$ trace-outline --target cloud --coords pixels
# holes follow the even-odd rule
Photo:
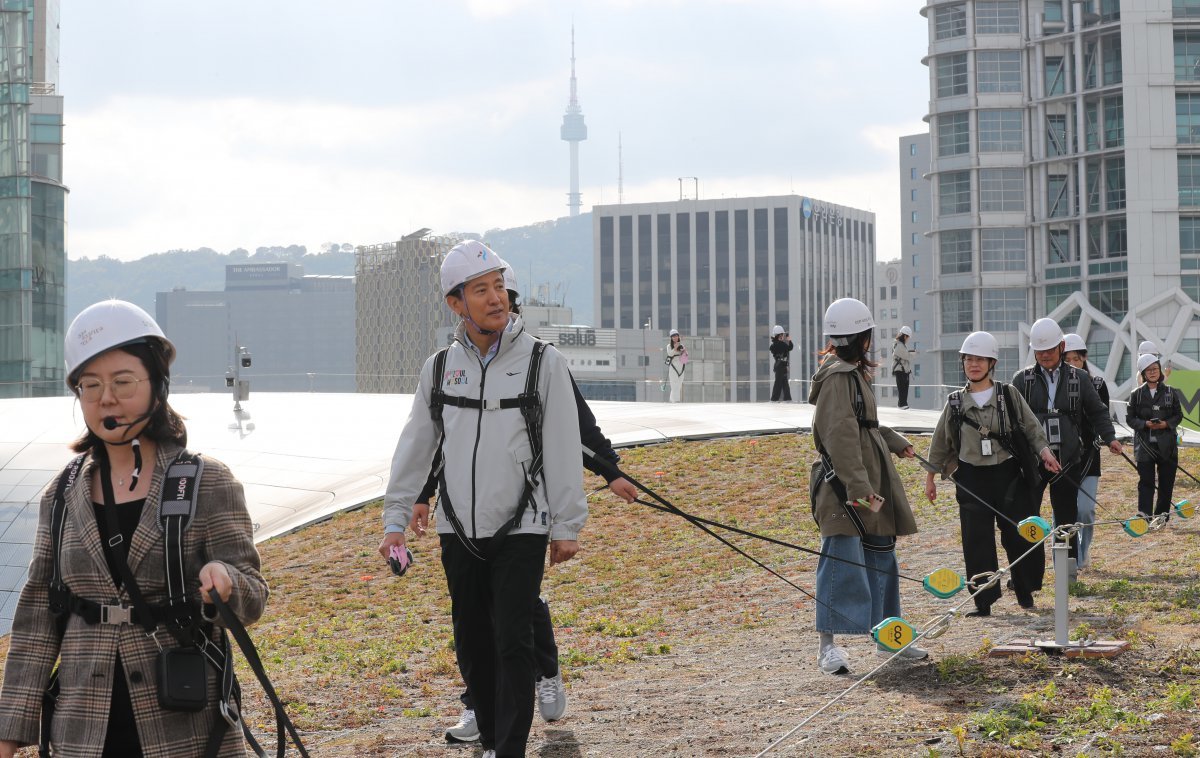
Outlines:
[[[892,155],[897,155],[899,140],[902,136],[916,134],[927,134],[929,130],[928,124],[923,121],[912,121],[893,124],[874,124],[863,127],[859,133],[863,141],[872,149]]]
[[[377,108],[309,103],[279,103],[241,98],[222,100],[116,99],[93,111],[72,116],[68,128],[69,183],[72,188],[68,248],[72,257],[107,255],[128,259],[168,249],[207,246],[218,250],[281,244],[305,244],[314,249],[324,240],[379,243],[424,225],[442,231],[515,225],[561,215],[560,192],[480,175],[446,155],[429,155],[431,142],[452,134],[468,135],[476,126],[464,118],[460,100]],[[482,96],[489,132],[513,123],[541,83],[535,82]]]

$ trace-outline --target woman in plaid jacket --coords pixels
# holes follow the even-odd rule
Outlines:
[[[176,351],[150,316],[133,304],[113,300],[97,304],[81,312],[68,331],[66,350],[68,384],[77,397],[88,430],[73,446],[84,455],[82,467],[64,494],[65,510],[59,553],[62,580],[70,592],[72,610],[60,617],[51,613],[49,592],[54,563],[50,518],[58,482],[52,483],[43,498],[29,575],[15,614],[0,700],[0,758],[9,758],[19,747],[39,742],[44,694],[57,660],[59,693],[47,736],[56,756],[200,756],[221,717],[218,710],[216,669],[206,665],[208,704],[199,711],[169,710],[161,705],[154,669],[160,646],[169,648],[179,643],[160,624],[153,638],[137,620],[138,603],[132,599],[120,562],[124,560],[148,608],[159,609],[167,598],[164,541],[159,513],[166,470],[186,444],[186,428],[167,402],[169,367]],[[220,639],[212,626],[213,606],[200,604],[214,587],[244,624],[260,618],[267,596],[241,485],[221,462],[204,457],[196,511],[181,541],[183,570],[189,598],[205,620],[198,628],[210,639]],[[245,755],[241,729],[229,728],[220,744],[219,756]]]

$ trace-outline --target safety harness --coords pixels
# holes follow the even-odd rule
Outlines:
[[[1040,412],[1035,409],[1032,397],[1034,384],[1037,377],[1037,366],[1027,367],[1023,372],[1023,395],[1042,425],[1051,448],[1058,454],[1063,466],[1074,464],[1081,450],[1082,410],[1080,400],[1081,389],[1078,369],[1072,366],[1062,365],[1059,370],[1063,373],[1059,381],[1066,381],[1067,387],[1068,406],[1065,410],[1051,407],[1055,399],[1050,397],[1048,389],[1045,410]]]
[[[184,449],[167,468],[163,481],[158,514],[164,541],[163,550],[168,602],[152,606],[145,600],[127,563],[123,538],[116,523],[115,509],[107,502],[105,508],[110,536],[107,544],[115,553],[123,584],[133,601],[131,605],[106,605],[75,595],[63,580],[61,565],[62,542],[66,516],[66,494],[78,478],[87,454],[76,457],[60,475],[50,513],[52,560],[52,573],[49,585],[49,605],[60,641],[64,635],[70,614],[78,615],[87,625],[132,623],[141,626],[162,650],[155,633],[163,625],[181,647],[197,648],[218,673],[220,693],[218,709],[222,719],[216,719],[203,756],[215,758],[230,727],[240,729],[257,756],[261,758],[266,754],[241,717],[241,689],[234,671],[232,649],[225,629],[221,629],[219,645],[209,637],[213,626],[203,618],[197,605],[188,596],[184,565],[183,538],[196,513],[199,485],[204,467],[202,456]],[[308,755],[280,701],[275,696],[259,657],[243,625],[217,597],[217,608],[275,707],[277,734],[277,755],[282,758],[287,746],[285,731],[291,735],[302,756]],[[51,726],[59,692],[58,669],[56,665],[43,698],[39,758],[49,758]],[[106,487],[110,487],[107,476],[101,477]]]
[[[183,450],[166,470],[158,518],[164,537],[165,575],[167,579],[168,600],[165,604],[152,605],[142,602],[135,583],[121,577],[135,602],[132,606],[103,604],[75,595],[63,581],[61,567],[61,547],[66,515],[66,493],[78,477],[86,455],[79,456],[70,463],[60,477],[51,511],[52,572],[49,586],[49,609],[63,625],[69,614],[79,615],[87,624],[113,624],[132,623],[141,626],[150,634],[163,624],[176,638],[185,637],[197,623],[198,609],[189,599],[183,573],[182,538],[195,513],[198,484],[204,467],[200,456]],[[110,530],[109,548],[121,550],[118,565],[128,569],[122,537],[118,531]]]
[[[537,507],[534,494],[541,481],[543,466],[543,447],[542,430],[544,413],[541,398],[538,392],[541,363],[547,343],[535,338],[526,375],[525,390],[516,397],[491,400],[482,398],[482,384],[480,398],[450,395],[442,389],[445,381],[445,364],[449,348],[442,348],[434,357],[433,380],[437,385],[431,390],[430,413],[439,434],[438,449],[441,453],[436,469],[440,492],[439,501],[457,537],[470,554],[481,561],[495,555],[507,534],[520,525],[527,507],[532,507],[536,518]],[[446,437],[443,414],[446,405],[464,409],[475,409],[481,416],[485,412],[519,409],[524,420],[532,457],[527,467],[522,463],[525,483],[514,515],[493,534],[485,551],[481,551],[472,539],[467,535],[450,499],[445,474],[445,446]]]
[[[1013,431],[1006,427],[1006,420],[1015,427],[1016,423],[1015,414],[1010,413],[1008,407],[1006,385],[1000,382],[993,382],[996,389],[997,406],[999,421],[999,428],[995,430],[1001,445],[1015,458],[1017,453],[1013,450],[1011,436]],[[982,432],[983,428],[978,422],[966,416],[962,409],[964,389],[959,389],[950,393],[947,399],[947,403],[951,414],[950,418],[956,438],[960,433],[961,427],[964,423],[978,431]]]
[[[1129,406],[1138,418],[1146,420],[1160,416],[1160,412],[1169,412],[1175,401],[1175,390],[1160,381],[1158,398],[1150,398],[1148,385],[1144,384],[1134,390],[1129,399]],[[1174,447],[1175,431],[1171,429],[1159,430],[1143,429],[1134,433],[1135,451],[1143,447],[1153,460],[1162,460]]]
[[[832,460],[822,444],[817,446],[820,463],[812,487],[811,500],[815,515],[816,488],[822,483],[829,485],[858,533],[864,550],[875,552],[893,552],[897,539],[893,536],[873,535],[867,532],[865,526],[854,505],[850,503],[846,487],[837,475]],[[875,429],[879,426],[878,421],[866,418],[865,398],[854,372],[847,374],[851,384],[853,396],[853,407],[857,424],[860,428]]]

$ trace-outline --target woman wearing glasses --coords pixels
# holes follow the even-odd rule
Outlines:
[[[186,680],[158,676],[167,653],[205,649],[204,639],[221,642],[208,592],[215,588],[243,623],[250,624],[262,615],[267,595],[241,485],[221,462],[203,456],[195,513],[177,546],[168,556],[160,516],[166,470],[182,454],[188,436],[183,421],[168,403],[169,369],[176,350],[151,317],[135,305],[111,299],[83,310],[68,329],[65,350],[68,386],[77,397],[87,431],[73,444],[81,467],[70,466],[44,493],[29,575],[16,609],[0,700],[0,758],[11,757],[18,748],[38,742],[44,716],[49,715],[48,739],[56,755],[166,756],[201,755],[211,737],[222,756],[245,755],[241,728],[230,728],[218,711],[220,690],[213,665],[194,666]],[[167,606],[168,558],[181,562],[187,600]],[[192,691],[206,692],[186,710],[167,693],[181,681]],[[53,714],[43,714],[43,696],[57,659],[58,696]],[[50,519],[60,491],[63,516],[56,558]],[[51,612],[51,584],[55,584],[55,606],[66,611]]]

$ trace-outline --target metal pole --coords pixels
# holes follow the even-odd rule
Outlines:
[[[1066,647],[1070,644],[1068,628],[1069,620],[1069,572],[1068,568],[1069,558],[1070,536],[1058,534],[1052,540],[1052,548],[1053,564],[1055,575],[1055,643],[1060,647]]]

